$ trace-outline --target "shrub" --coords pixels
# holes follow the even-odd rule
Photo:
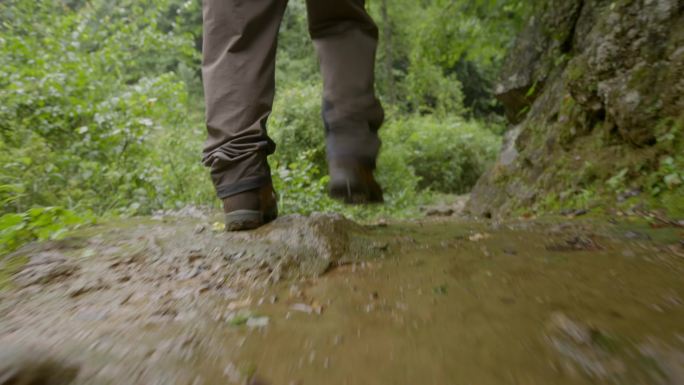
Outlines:
[[[105,1],[94,1],[72,9],[59,2],[11,0],[0,4],[0,52],[0,156],[0,201],[5,202],[1,212],[22,212],[33,206],[62,206],[79,210],[114,211],[127,213],[148,212],[153,208],[167,204],[168,196],[159,195],[160,186],[165,183],[163,164],[153,162],[160,134],[170,127],[186,125],[187,97],[185,86],[173,73],[167,72],[184,60],[192,61],[195,54],[191,41],[185,37],[162,33],[155,26],[163,1],[158,1],[157,7],[114,5]]]
[[[325,131],[321,116],[321,87],[319,83],[312,85],[301,85],[297,87],[290,87],[279,91],[274,106],[273,112],[269,121],[269,134],[277,144],[277,150],[274,158],[281,164],[288,164],[300,161],[302,153],[307,152],[307,158],[317,166],[317,176],[322,176],[322,172],[325,168],[325,145],[324,141]]]
[[[93,220],[88,216],[78,215],[72,211],[57,207],[45,207],[43,208],[33,208],[24,213],[17,213],[7,214],[0,216],[0,255],[12,251],[24,243],[34,240],[61,239],[69,229],[73,227],[91,222]]]
[[[420,179],[418,187],[444,193],[464,193],[469,191],[489,165],[493,162],[500,147],[500,137],[496,135],[476,121],[465,121],[457,117],[438,118],[434,116],[416,116],[401,118],[388,122],[382,132],[384,153],[392,153],[392,157],[401,158],[405,164],[402,168],[411,169]]]
[[[104,0],[35,1],[7,0],[0,3],[0,129],[0,214],[22,215],[42,207],[63,207],[78,213],[89,211],[127,215],[145,214],[159,208],[174,208],[191,204],[214,205],[218,203],[205,168],[200,164],[200,151],[206,134],[202,123],[198,77],[199,2],[176,0],[123,0],[117,3]],[[464,112],[459,81],[416,54],[411,75],[397,84],[399,90],[406,93],[403,113],[410,110],[433,115],[390,118],[381,132],[384,143],[379,160],[378,178],[386,190],[386,206],[374,209],[345,208],[325,197],[326,174],[324,130],[320,115],[321,83],[303,12],[305,3],[297,0],[287,14],[283,30],[278,69],[279,87],[269,129],[279,148],[271,160],[283,212],[342,211],[358,216],[409,213],[425,195],[421,190],[465,192],[491,160],[498,146],[498,137],[475,122],[466,122],[452,116]]]
[[[338,205],[326,196],[327,176],[321,176],[322,172],[313,160],[314,152],[310,150],[300,153],[295,161],[288,163],[282,163],[276,158],[271,161],[274,186],[278,194],[279,209],[281,213],[286,214],[294,213],[305,214],[318,211],[333,211]]]

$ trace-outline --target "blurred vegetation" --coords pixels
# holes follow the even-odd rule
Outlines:
[[[144,215],[159,209],[218,205],[206,172],[199,161],[204,134],[200,70],[201,8],[200,0],[35,0],[6,0],[0,3],[0,228],[0,253],[30,239],[49,237],[88,218],[116,215]],[[434,193],[467,193],[498,151],[503,125],[500,107],[491,95],[493,81],[508,45],[528,11],[523,1],[370,0],[368,6],[379,25],[382,38],[378,54],[377,87],[389,116],[382,133],[384,143],[379,176],[387,191],[388,205],[372,209],[344,208],[325,197],[326,171],[319,103],[321,84],[316,58],[307,31],[304,0],[291,0],[281,31],[277,69],[278,92],[269,130],[280,147],[271,160],[283,213],[339,210],[357,217],[385,215],[409,216]]]

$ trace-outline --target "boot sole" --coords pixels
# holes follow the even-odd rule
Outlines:
[[[364,204],[377,204],[384,202],[381,189],[378,186],[377,191],[372,192],[370,187],[354,185],[349,181],[339,181],[330,185],[328,192],[330,197],[337,200],[342,201],[347,204],[357,205]]]
[[[224,217],[225,225],[225,230],[229,232],[252,230],[260,227],[276,219],[278,215],[277,208],[276,208],[270,212],[265,214],[260,211],[254,210],[239,210],[228,213],[226,213]]]
[[[246,210],[238,210],[225,214],[225,229],[230,232],[256,229],[264,224],[264,216],[260,211]]]

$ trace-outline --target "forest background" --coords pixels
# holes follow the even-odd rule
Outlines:
[[[68,228],[100,218],[140,215],[192,206],[213,207],[219,204],[199,156],[205,136],[200,66],[201,54],[201,2],[197,0],[5,0],[0,5],[0,254],[32,239],[59,238]],[[446,194],[466,194],[497,156],[505,126],[502,108],[493,96],[494,84],[505,54],[531,11],[530,2],[511,0],[367,0],[367,6],[380,28],[381,40],[377,58],[377,91],[387,111],[387,121],[381,132],[383,147],[379,163],[379,178],[386,191],[386,205],[373,208],[343,207],[325,196],[327,179],[320,108],[321,82],[317,59],[308,35],[304,0],[291,0],[281,28],[277,66],[277,95],[268,130],[279,146],[271,161],[281,212],[306,214],[315,211],[338,211],[358,219],[415,216],[421,206],[442,198]]]

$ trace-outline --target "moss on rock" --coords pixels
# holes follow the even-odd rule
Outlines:
[[[490,172],[482,177],[473,192],[468,210],[475,215],[501,217],[527,212],[537,213],[574,208],[619,208],[628,205],[667,210],[672,216],[684,212],[684,139],[684,14],[675,0],[644,3],[631,1],[608,2],[597,0],[562,2],[549,0],[543,10],[521,35],[509,58],[497,90],[509,110],[526,111],[523,118],[508,119],[514,124],[500,159]],[[520,98],[513,104],[511,95],[533,86],[536,92],[525,95],[526,106],[521,107]],[[522,50],[529,49],[531,42],[540,50],[533,54],[521,55]]]

